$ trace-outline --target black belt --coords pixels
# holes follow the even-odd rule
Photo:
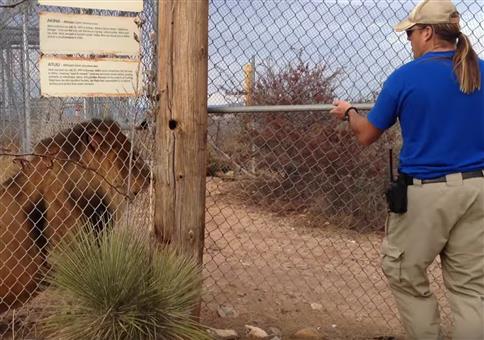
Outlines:
[[[467,179],[472,178],[484,177],[483,171],[481,170],[475,170],[477,171],[462,172],[462,178],[463,180]],[[426,179],[420,180],[422,184],[438,183],[447,182],[446,176],[441,176],[443,177],[439,177],[430,179]],[[403,177],[407,185],[413,185],[414,183],[414,178],[405,174],[398,175]]]

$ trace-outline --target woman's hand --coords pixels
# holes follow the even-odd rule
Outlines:
[[[335,114],[336,115],[338,119],[343,120],[344,116],[344,114],[349,107],[351,107],[351,104],[348,102],[341,100],[338,99],[334,100],[333,104],[335,107],[331,110],[330,111],[331,114]]]

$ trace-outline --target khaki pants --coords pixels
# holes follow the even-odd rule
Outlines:
[[[422,340],[441,339],[439,312],[436,299],[430,290],[426,270],[439,254],[441,258],[443,276],[454,320],[453,340],[484,340],[484,178],[473,178],[462,180],[461,173],[447,175],[447,183],[415,184],[408,187],[408,211],[404,214],[390,213],[386,228],[386,235],[382,245],[383,261],[382,265],[397,303],[401,318],[409,339]]]

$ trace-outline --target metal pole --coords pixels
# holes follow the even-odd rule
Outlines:
[[[0,80],[1,84],[0,103],[0,112],[2,124],[2,128],[5,129],[6,125],[6,97],[7,99],[6,93],[6,89],[5,68],[6,64],[5,63],[4,53],[4,49],[0,49]]]
[[[23,147],[23,153],[29,153],[31,146],[31,135],[30,116],[31,112],[30,97],[30,89],[29,66],[29,53],[28,30],[28,7],[25,7],[24,12],[22,16],[22,26],[23,40],[22,50],[23,62],[23,89],[24,111],[24,122]]]
[[[82,113],[82,120],[86,120],[91,118],[94,111],[93,108],[94,107],[93,102],[93,98],[88,98],[84,97],[83,99],[82,97],[82,104],[83,108]],[[92,10],[88,9],[80,9],[80,14],[92,14]]]
[[[9,117],[11,121],[20,120],[19,114],[15,111],[15,117],[13,117],[12,112],[14,106],[15,108],[14,93],[13,86],[14,82],[12,68],[14,64],[12,54],[12,50],[10,47],[6,52],[6,65],[7,95],[6,102],[7,109],[9,113]]]
[[[88,118],[87,107],[88,103],[87,105],[87,100],[88,99],[84,98],[82,100],[82,118],[83,120],[87,120]]]
[[[252,113],[275,112],[291,112],[314,111],[330,111],[334,106],[330,104],[309,104],[307,105],[282,105],[248,106],[208,106],[208,113],[218,113],[222,114],[229,113]],[[351,105],[360,110],[369,110],[373,107],[374,103],[357,103]]]

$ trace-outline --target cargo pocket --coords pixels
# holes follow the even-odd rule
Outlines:
[[[391,283],[396,283],[400,282],[401,278],[401,264],[404,252],[398,248],[388,243],[387,237],[382,242],[382,268],[384,273],[390,282]]]
[[[403,214],[399,214],[391,212],[388,212],[387,215],[385,222],[385,227],[384,232],[385,230],[385,236],[387,236],[391,234],[395,227],[398,227],[398,225],[402,219],[407,215]]]

